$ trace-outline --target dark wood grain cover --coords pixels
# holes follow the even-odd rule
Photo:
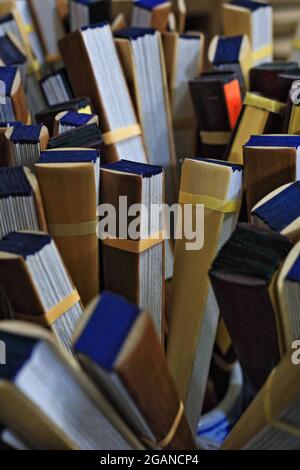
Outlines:
[[[44,311],[38,295],[27,268],[24,260],[20,257],[5,259],[0,255],[0,286],[15,312],[24,315],[35,316],[44,315]]]
[[[179,397],[164,354],[152,321],[148,315],[144,314],[143,330],[140,335],[139,341],[136,342],[135,347],[130,350],[130,354],[123,358],[115,367],[118,374],[136,404],[140,410],[158,442],[162,440],[168,433],[172,426],[179,409]],[[180,424],[172,440],[166,448],[166,450],[188,450],[195,449],[193,437],[185,416],[185,414],[181,420]],[[131,335],[136,334],[133,328]],[[144,370],[146,365],[147,371]]]
[[[103,267],[104,283],[105,289],[110,290],[126,297],[128,300],[138,304],[139,302],[139,267],[140,255],[121,250],[104,245],[102,245]],[[128,206],[142,202],[142,178],[137,175],[113,172],[101,169],[101,204],[111,204],[116,208],[117,220],[117,236],[119,233],[118,221],[119,217],[119,196],[127,196],[127,200]]]
[[[241,364],[254,390],[257,392],[264,383],[272,369],[276,366],[280,359],[274,311],[272,305],[268,292],[268,285],[263,281],[256,279],[216,272],[211,272],[210,276],[219,307],[232,341],[234,349]]]

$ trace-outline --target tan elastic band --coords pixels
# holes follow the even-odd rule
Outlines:
[[[76,304],[80,301],[80,296],[75,288],[71,293],[56,305],[43,315],[36,316],[32,316],[15,313],[15,317],[20,320],[23,320],[41,324],[42,325],[51,325],[60,317]]]
[[[109,145],[114,144],[133,137],[141,135],[141,128],[139,124],[134,124],[129,126],[110,131],[103,134],[103,138],[105,145]]]
[[[296,104],[293,104],[292,109],[291,118],[290,116],[288,131],[289,134],[298,134],[300,126],[300,106]]]
[[[58,54],[48,54],[47,53],[46,58],[47,63],[51,63],[60,61],[61,60],[61,56]]]
[[[143,252],[163,242],[164,240],[164,231],[154,234],[149,238],[135,241],[133,240],[118,238],[111,237],[103,240],[103,244],[114,248],[133,253],[138,254]]]
[[[300,438],[300,429],[295,426],[285,422],[275,419],[273,415],[271,400],[271,393],[273,381],[276,373],[276,369],[274,369],[269,376],[265,386],[264,393],[264,406],[263,406],[266,419],[267,423],[271,426],[282,431],[294,436]]]
[[[266,59],[273,55],[273,45],[274,44],[270,43],[252,52],[252,61],[254,62],[261,61],[264,59]]]
[[[200,136],[202,143],[209,145],[226,145],[229,143],[232,133],[231,131],[218,132],[212,131],[200,131]]]
[[[152,441],[142,437],[142,439],[149,447],[154,448],[162,448],[162,449],[167,447],[173,439],[177,431],[181,421],[184,411],[184,407],[182,402],[180,400],[180,402],[177,414],[173,423],[170,429],[167,434],[162,440],[158,442]]]
[[[292,43],[293,47],[294,48],[300,50],[300,39],[294,39]]]
[[[92,114],[91,106],[89,105],[85,106],[87,107],[82,108],[81,107],[78,111],[79,114]]]
[[[42,69],[41,68],[39,61],[36,59],[37,60],[33,60],[30,65],[32,72],[38,72]]]
[[[32,24],[27,23],[26,25],[25,23],[25,29],[27,34],[29,34],[35,32],[34,28]]]
[[[247,92],[243,103],[245,105],[255,107],[266,110],[266,111],[278,114],[282,114],[285,108],[285,103],[261,96],[254,93]]]
[[[96,234],[97,226],[98,222],[99,221],[95,220],[94,221],[72,224],[48,224],[49,233],[54,237],[82,236],[87,235]]]
[[[234,213],[239,212],[241,205],[241,200],[229,200],[225,201],[211,196],[194,194],[181,191],[180,190],[179,199],[180,204],[204,205],[206,209],[208,209],[216,212],[227,213]]]

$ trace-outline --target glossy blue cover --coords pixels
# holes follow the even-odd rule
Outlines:
[[[38,252],[42,249],[48,244],[50,244],[52,240],[50,235],[33,233],[28,233],[12,232],[0,241],[0,251],[15,254],[21,256],[25,259],[29,256],[34,254]]]
[[[231,167],[233,171],[242,171],[243,169],[243,165],[239,164],[232,163],[227,161],[220,160],[207,158],[203,157],[194,157],[195,160],[213,164],[220,165],[224,166]]]
[[[69,111],[60,119],[60,123],[61,125],[78,127],[86,124],[95,116],[94,114],[80,113],[73,111]]]
[[[39,340],[27,336],[23,336],[3,331],[0,330],[0,340],[5,346],[5,354],[6,358],[5,363],[0,365],[0,379],[13,381],[18,373],[30,358]]]
[[[246,0],[234,0],[230,3],[233,5],[243,7],[248,9],[252,11],[256,11],[257,9],[270,6],[270,4],[257,2],[258,1]]]
[[[298,257],[287,276],[287,279],[294,282],[300,282],[300,257]]]
[[[10,140],[14,143],[21,143],[25,144],[38,143],[40,139],[41,129],[42,131],[42,125],[25,125],[21,126],[18,126],[14,127]]]
[[[99,151],[95,149],[85,150],[77,149],[79,150],[49,150],[41,152],[40,159],[38,162],[39,164],[56,163],[82,163],[89,162],[94,163],[99,157]]]
[[[0,167],[0,199],[2,199],[10,197],[29,196],[33,194],[32,188],[29,183],[27,178],[24,173],[23,167]]]
[[[251,136],[247,143],[243,146],[248,147],[289,147],[298,148],[300,145],[300,136],[294,135],[283,134],[281,135],[259,135]]]
[[[2,81],[5,83],[6,91],[5,89],[6,96],[10,96],[15,78],[18,71],[18,68],[15,66],[0,66],[0,81]]]
[[[231,64],[238,63],[243,36],[230,36],[226,37],[219,37],[218,41],[215,55],[213,63],[214,65],[227,64]]]
[[[10,65],[23,64],[26,62],[26,58],[21,52],[14,44],[11,40],[7,35],[0,37],[0,55],[2,62],[6,65]]]
[[[140,313],[140,309],[136,306],[130,303],[122,297],[109,292],[103,292],[97,305],[74,347],[77,354],[84,354],[100,366],[109,371],[113,369],[115,361],[135,321]]]
[[[114,163],[105,164],[100,167],[106,170],[112,170],[122,172],[130,173],[142,176],[144,178],[152,177],[163,172],[162,167],[148,164],[139,163],[127,160],[121,160]]]
[[[146,35],[151,34],[151,35],[155,34],[156,30],[152,28],[134,27],[130,27],[115,31],[114,36],[118,38],[131,39],[133,40]]]
[[[256,209],[253,213],[255,215],[265,222],[269,227],[278,232],[280,232],[300,216],[300,182],[297,181],[268,201]]]
[[[136,0],[138,1],[134,2],[134,7],[137,7],[145,9],[150,11],[161,4],[166,3],[167,0]]]

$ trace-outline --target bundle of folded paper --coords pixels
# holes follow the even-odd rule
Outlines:
[[[250,0],[222,1],[222,35],[206,39],[203,33],[189,30],[184,0],[10,0],[0,3],[0,432],[1,446],[17,449],[94,449],[101,450],[158,449],[175,450],[212,449],[300,449],[300,80],[300,55],[295,38],[290,62],[273,62],[272,5]]]

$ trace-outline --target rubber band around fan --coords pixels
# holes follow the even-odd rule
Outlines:
[[[54,237],[82,236],[96,234],[98,220],[94,220],[94,221],[78,223],[70,224],[48,224],[48,229],[50,234]]]
[[[265,59],[266,59],[271,56],[272,56],[273,52],[273,46],[271,43],[260,48],[255,51],[252,52],[252,61],[255,62]]]
[[[239,212],[241,205],[241,200],[231,200],[225,201],[211,196],[194,194],[181,191],[180,190],[179,201],[180,204],[204,205],[206,209],[218,212],[225,213],[234,213]]]
[[[143,437],[141,438],[149,447],[154,448],[162,448],[162,449],[167,447],[173,439],[178,429],[181,422],[181,420],[184,414],[184,407],[182,402],[180,400],[180,402],[177,414],[166,436],[161,440],[157,442],[149,440],[149,439]]]
[[[141,128],[139,124],[134,124],[128,126],[110,131],[103,133],[103,138],[105,145],[110,145],[115,144],[124,140],[138,136],[142,134]]]
[[[200,131],[200,136],[202,143],[203,143],[207,145],[226,145],[229,143],[232,133],[231,131]]]
[[[43,315],[32,316],[15,313],[15,318],[20,320],[29,321],[43,325],[51,325],[60,317],[76,304],[80,301],[80,297],[76,289],[73,289],[71,293],[63,299],[56,305],[49,310]]]
[[[103,244],[107,246],[125,251],[137,254],[139,254],[163,242],[164,240],[164,231],[161,231],[154,234],[149,238],[138,240],[133,240],[114,237],[110,237],[102,240]]]
[[[284,103],[277,101],[255,94],[256,93],[247,92],[243,104],[246,105],[256,107],[260,109],[263,109],[269,112],[280,114],[282,113],[285,107],[285,103]]]

